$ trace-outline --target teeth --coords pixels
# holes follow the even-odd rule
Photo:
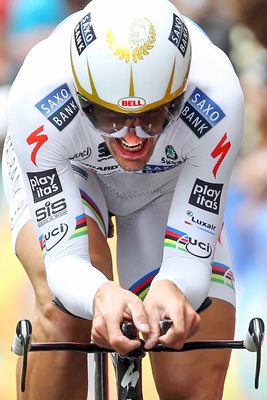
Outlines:
[[[120,141],[123,148],[128,151],[138,151],[142,148],[143,144],[143,143],[142,139],[139,143],[135,144],[130,144],[130,143],[126,141],[122,138],[121,141]]]
[[[128,141],[124,141],[126,140],[122,138],[121,141],[126,147],[134,147],[139,146],[141,145],[143,141],[142,140],[138,143],[134,145],[129,143]]]

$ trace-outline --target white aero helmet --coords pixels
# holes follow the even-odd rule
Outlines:
[[[80,13],[81,18],[74,30],[71,40],[71,61],[75,85],[78,93],[84,101],[119,113],[132,114],[143,113],[170,103],[181,97],[186,88],[191,58],[191,48],[188,30],[180,13],[169,0],[92,0]]]

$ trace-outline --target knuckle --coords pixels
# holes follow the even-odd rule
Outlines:
[[[109,341],[112,347],[115,349],[122,347],[122,345],[121,347],[122,343],[120,339],[121,338],[119,338],[115,336],[111,336],[109,339]]]

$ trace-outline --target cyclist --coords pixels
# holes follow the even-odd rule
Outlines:
[[[4,179],[10,204],[10,224],[14,248],[31,281],[37,299],[33,323],[35,341],[66,340],[93,341],[100,345],[111,346],[124,355],[140,343],[122,336],[119,325],[123,319],[132,319],[145,338],[148,350],[158,341],[179,349],[188,338],[233,338],[235,322],[235,295],[232,269],[223,224],[224,206],[230,174],[240,147],[243,118],[243,96],[238,79],[227,56],[214,45],[196,24],[182,15],[171,2],[167,1],[137,0],[93,0],[82,10],[72,15],[47,38],[31,50],[11,88],[9,99],[9,127],[3,155]],[[228,351],[214,351],[206,354],[202,352],[189,354],[169,353],[153,355],[151,359],[156,386],[161,399],[221,399],[230,355]],[[86,357],[81,354],[31,354],[29,362],[30,374],[24,399],[85,399],[87,390],[86,379]],[[112,259],[107,239],[111,230],[111,216],[115,216],[117,233],[117,267],[120,284],[113,282]],[[158,325],[161,318],[169,318],[174,321],[168,333],[160,337]],[[213,304],[199,316],[196,311],[208,295]],[[54,296],[64,313],[50,302]]]

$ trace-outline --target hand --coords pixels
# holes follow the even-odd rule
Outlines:
[[[129,291],[122,288],[110,280],[109,282],[103,284],[98,290],[95,296],[93,305],[94,315],[92,325],[91,340],[100,346],[112,348],[122,356],[138,347],[140,344],[140,340],[128,339],[122,334],[120,326],[123,320],[133,321],[137,329],[144,334],[149,334],[150,330],[143,303],[136,295]]]
[[[178,349],[182,348],[184,342],[198,330],[200,323],[200,318],[188,302],[183,294],[175,284],[168,280],[162,280],[155,283],[150,289],[144,301],[145,310],[149,321],[149,325],[151,329],[149,334],[144,336],[146,337],[145,348],[149,349],[156,345],[159,342],[167,346]],[[160,336],[159,327],[159,321],[163,319],[170,319],[173,321],[171,326],[165,335]]]

